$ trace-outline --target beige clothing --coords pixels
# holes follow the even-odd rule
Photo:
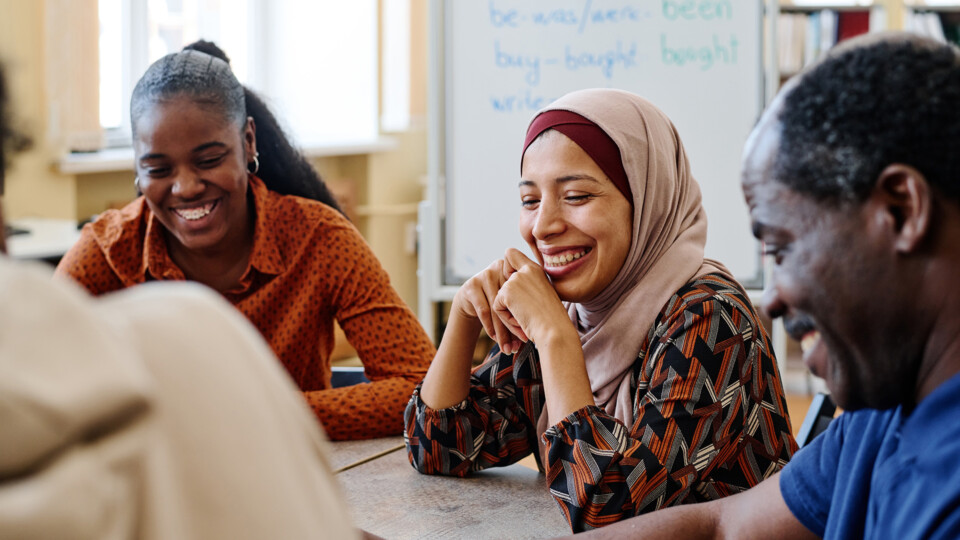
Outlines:
[[[254,328],[218,296],[196,284],[149,284],[94,300],[67,282],[51,281],[49,274],[0,258],[0,538],[67,538],[88,539],[356,538],[325,455],[329,446],[299,393]]]

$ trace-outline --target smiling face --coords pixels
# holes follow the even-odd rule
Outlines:
[[[202,107],[186,96],[153,103],[136,119],[134,145],[139,186],[151,210],[166,229],[171,252],[180,249],[196,252],[204,252],[237,249],[249,240],[250,213],[247,202],[248,175],[247,162],[255,153],[254,126],[249,118],[241,129],[213,107]]]
[[[549,277],[560,298],[572,302],[585,302],[594,298],[616,277],[626,258],[631,242],[632,207],[624,196],[583,149],[563,134],[550,129],[529,146],[523,157],[520,187],[522,209],[519,227],[521,233]]]
[[[885,246],[875,207],[871,202],[842,205],[823,203],[789,188],[771,177],[779,142],[779,123],[768,115],[747,141],[744,164],[743,185],[755,236],[764,243],[765,252],[773,258],[772,275],[763,298],[764,310],[772,317],[783,317],[788,334],[802,342],[805,362],[814,374],[824,378],[836,402],[845,409],[889,407],[905,401],[917,376],[909,339],[902,336],[909,331],[906,285],[893,269],[895,264]]]

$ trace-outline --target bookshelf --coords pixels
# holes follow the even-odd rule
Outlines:
[[[960,45],[960,0],[844,0],[826,1],[780,0],[774,4],[776,9],[777,61],[781,83],[817,58],[837,42],[860,33],[886,30],[907,30]]]
[[[960,2],[956,1],[951,2],[927,0],[904,0],[902,8],[903,29],[927,35],[936,39],[960,45]]]
[[[801,0],[781,0],[778,5],[777,24],[777,62],[781,83],[818,58],[838,42],[863,33],[882,30],[888,28],[888,2],[857,0],[826,2],[805,2]]]

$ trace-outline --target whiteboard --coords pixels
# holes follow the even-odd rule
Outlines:
[[[442,38],[442,74],[433,77],[442,84],[441,188],[437,191],[443,199],[443,284],[460,284],[515,246],[530,254],[518,231],[520,154],[526,127],[535,112],[568,91],[593,87],[621,88],[646,97],[672,118],[687,149],[693,174],[700,184],[708,220],[706,256],[720,260],[745,284],[758,285],[762,274],[759,244],[751,236],[747,209],[740,190],[740,161],[743,144],[763,108],[762,1],[740,0],[473,0],[442,2]]]

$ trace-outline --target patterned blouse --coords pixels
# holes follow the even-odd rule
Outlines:
[[[586,406],[545,431],[543,438],[547,453],[546,479],[552,494],[574,531],[588,530],[671,505],[716,499],[748,489],[781,469],[796,450],[779,371],[766,334],[743,290],[735,283],[711,273],[685,285],[666,303],[648,334],[631,375],[635,393],[633,425],[628,427],[597,406]],[[490,467],[510,465],[532,452],[537,456],[536,425],[545,400],[537,350],[528,343],[515,355],[501,354],[496,346],[472,375],[468,397],[456,406],[441,410],[430,409],[421,401],[418,385],[405,411],[405,439],[411,464],[421,473],[461,476]]]

